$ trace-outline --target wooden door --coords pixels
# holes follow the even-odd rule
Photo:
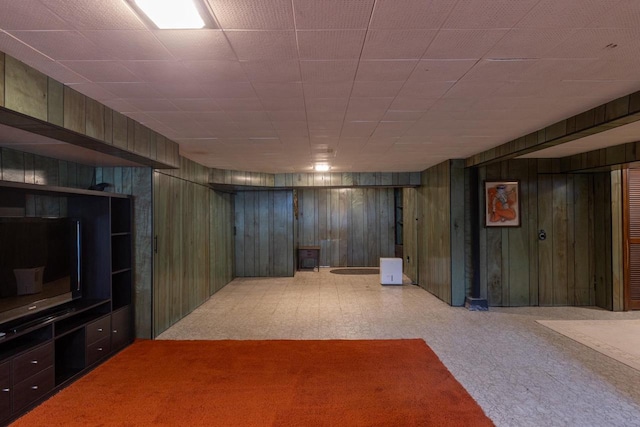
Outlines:
[[[625,284],[624,307],[625,310],[636,310],[640,309],[640,169],[629,169],[623,174],[624,202],[624,244],[625,248],[624,265],[624,280]]]

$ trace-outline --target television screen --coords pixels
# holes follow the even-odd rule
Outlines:
[[[0,323],[43,310],[69,301],[80,296],[81,241],[79,220],[67,218],[0,218]]]

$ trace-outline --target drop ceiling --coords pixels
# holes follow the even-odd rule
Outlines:
[[[330,162],[333,171],[419,171],[450,158],[465,158],[640,89],[640,2],[636,0],[268,0],[205,0],[217,28],[202,30],[151,30],[123,0],[0,0],[0,50],[178,142],[182,155],[209,167],[275,173],[308,171],[315,162]],[[607,132],[571,152],[637,139],[637,126],[607,136]],[[565,155],[559,147],[544,156]]]

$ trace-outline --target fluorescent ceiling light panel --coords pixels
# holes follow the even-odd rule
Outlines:
[[[326,172],[330,170],[330,166],[327,164],[316,164],[315,166],[315,170],[319,172]]]
[[[160,29],[200,29],[205,27],[205,22],[201,16],[193,0],[134,0],[135,5]]]

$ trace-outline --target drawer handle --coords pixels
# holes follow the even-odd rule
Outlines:
[[[98,351],[103,351],[103,348],[102,347],[98,347],[97,350]]]
[[[103,332],[103,328],[98,328],[97,331],[99,332]]]
[[[5,392],[9,392],[12,390],[9,388],[3,388],[2,391]]]
[[[114,329],[113,332],[114,334],[118,332],[117,329]]]
[[[34,364],[38,364],[38,360],[33,360],[29,363]]]
[[[36,385],[35,385],[30,388],[33,390],[38,390],[38,386]]]

